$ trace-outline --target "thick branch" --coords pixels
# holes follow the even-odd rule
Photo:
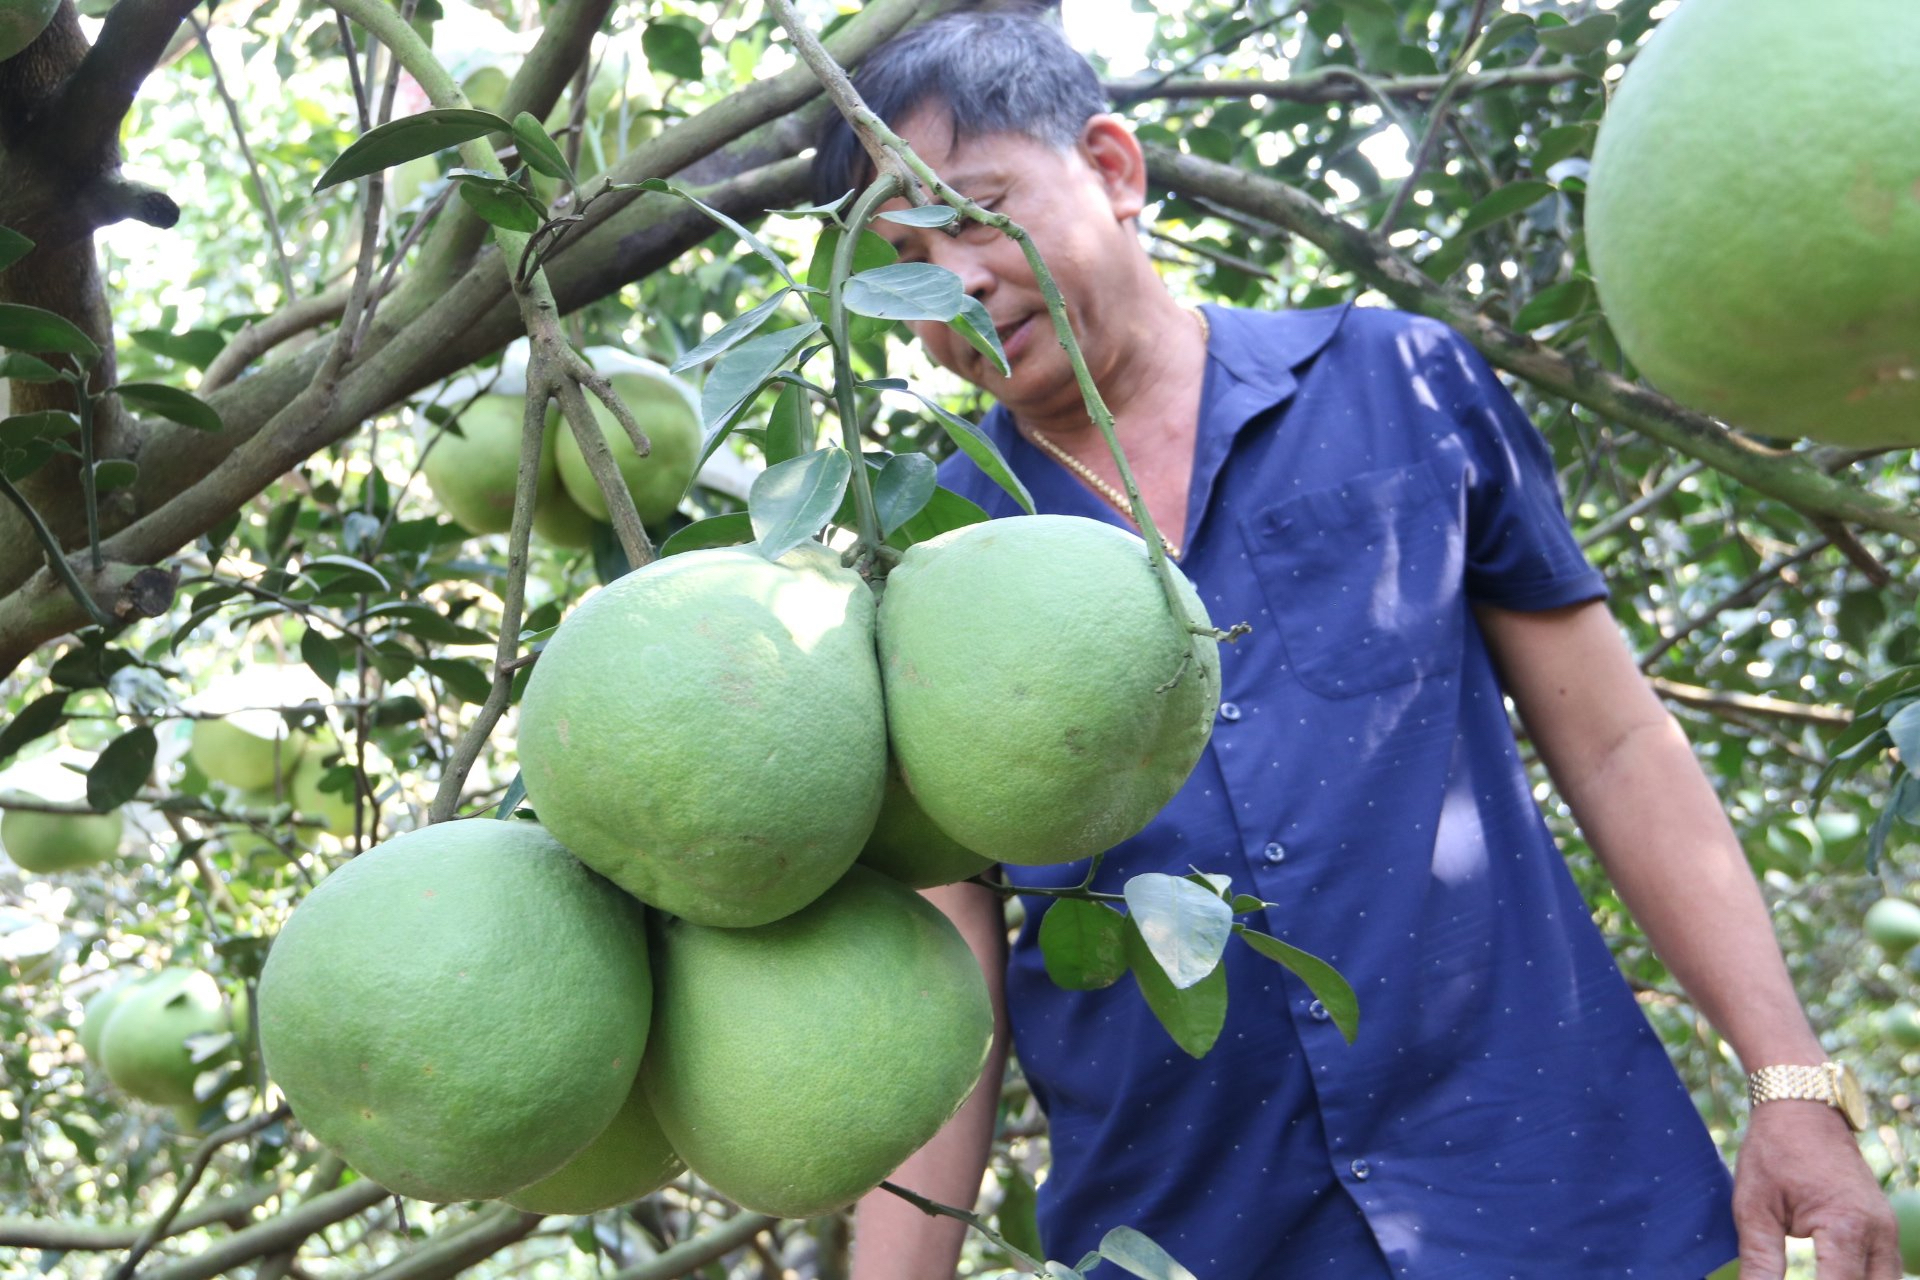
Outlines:
[[[364,1280],[446,1280],[527,1236],[543,1220],[540,1214],[522,1212],[498,1203],[429,1240],[404,1257],[365,1276]]]
[[[299,299],[278,312],[243,327],[206,369],[197,392],[204,397],[234,381],[253,360],[287,340],[340,317],[346,305],[351,288],[350,281],[342,281],[322,293]]]
[[[648,1261],[615,1273],[607,1280],[675,1280],[745,1245],[761,1232],[775,1225],[778,1220],[762,1214],[743,1212],[704,1235],[682,1242]]]
[[[69,1252],[129,1249],[148,1228],[145,1224],[102,1225],[21,1218],[0,1218],[0,1247]],[[244,1225],[254,1209],[282,1192],[278,1186],[262,1185],[232,1197],[210,1201],[176,1217],[165,1234],[169,1238],[219,1223],[237,1227]]]
[[[241,1231],[198,1254],[143,1273],[141,1280],[209,1280],[247,1261],[294,1247],[320,1230],[374,1206],[391,1194],[371,1181],[359,1181],[307,1201],[295,1209]]]
[[[1829,727],[1842,727],[1852,722],[1852,713],[1841,707],[1798,703],[1765,695],[1716,690],[1651,676],[1649,682],[1659,696],[1678,704],[1718,714],[1758,715]]]
[[[1490,319],[1428,278],[1380,238],[1344,221],[1292,186],[1232,167],[1150,146],[1148,156],[1152,178],[1171,187],[1270,220],[1308,240],[1405,309],[1443,321],[1460,332],[1495,365],[1709,465],[1748,486],[1806,513],[1920,540],[1920,513],[1823,472],[1800,456],[1767,449],[1736,436],[1720,423],[1592,364],[1552,350]]]
[[[198,0],[121,0],[108,10],[100,35],[72,78],[62,87],[45,114],[60,148],[72,155],[100,155],[116,145],[120,126],[145,78],[155,69],[178,29]]]

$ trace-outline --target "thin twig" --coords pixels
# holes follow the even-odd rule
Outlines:
[[[214,1155],[225,1144],[256,1133],[290,1114],[289,1108],[283,1103],[273,1109],[230,1124],[213,1132],[197,1147],[186,1170],[177,1181],[170,1203],[134,1244],[126,1257],[113,1273],[113,1280],[129,1280],[140,1262],[159,1240],[165,1238],[169,1227],[204,1174]]]
[[[882,1181],[878,1188],[896,1196],[928,1215],[948,1217],[961,1222],[984,1236],[1030,1274],[1042,1277],[1048,1275],[1044,1262],[1030,1256],[1007,1240],[976,1214],[929,1199],[890,1181]]]
[[[196,15],[189,13],[188,18],[199,39],[211,70],[216,90],[227,112],[265,220],[273,248],[273,260],[285,300],[290,301],[297,296],[290,263],[285,253],[284,240],[264,177],[250,144],[240,107],[227,87],[213,50],[207,28]]]
[[[1745,580],[1686,619],[1674,630],[1636,660],[1642,672],[1648,670],[1666,653],[1727,609],[1753,603],[1772,587],[1784,571],[1816,555],[1831,545],[1831,540],[1823,537],[1764,564]]]
[[[29,524],[45,551],[48,565],[94,623],[104,628],[114,627],[114,620],[106,614],[81,583],[55,536],[23,493],[4,475],[0,475],[0,493],[15,504]]]

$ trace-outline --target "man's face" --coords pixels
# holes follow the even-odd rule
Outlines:
[[[1143,185],[1114,163],[1112,153],[1133,141],[1115,121],[1097,117],[1076,147],[1066,150],[1022,135],[994,134],[954,143],[948,113],[941,109],[915,112],[898,132],[947,183],[985,208],[1006,215],[1028,231],[1064,296],[1069,318],[1097,380],[1118,356],[1125,287],[1134,278],[1125,253],[1142,253],[1130,221],[1140,209]],[[928,261],[956,272],[965,290],[984,304],[999,334],[1012,372],[1006,376],[944,322],[917,322],[911,327],[937,362],[994,395],[1016,414],[1058,412],[1081,398],[1066,353],[1057,341],[1042,293],[1017,243],[995,230],[963,220],[958,235],[879,220],[870,226],[898,249],[904,262]],[[907,201],[896,199],[884,208],[905,208]]]

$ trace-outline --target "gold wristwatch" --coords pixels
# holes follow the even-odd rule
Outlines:
[[[1807,1100],[1825,1102],[1840,1112],[1851,1130],[1857,1133],[1866,1129],[1868,1119],[1865,1095],[1852,1071],[1844,1063],[1829,1061],[1817,1066],[1795,1065],[1778,1065],[1763,1067],[1750,1073],[1748,1077],[1750,1104],[1755,1105],[1776,1100]]]

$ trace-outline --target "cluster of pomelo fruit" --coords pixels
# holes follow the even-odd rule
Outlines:
[[[742,1206],[785,1216],[816,1215],[857,1199],[942,1126],[971,1092],[991,1044],[992,1016],[981,970],[957,930],[910,888],[962,880],[1000,861],[1033,865],[1084,858],[1137,832],[1186,780],[1209,735],[1219,695],[1218,655],[1199,600],[1183,580],[1185,617],[1176,616],[1139,538],[1097,521],[1041,515],[973,525],[912,546],[879,591],[816,542],[769,560],[750,547],[689,551],[623,577],[582,603],[547,643],[523,697],[518,750],[535,822],[484,819],[441,824],[390,840],[335,872],[303,902],[273,946],[260,984],[260,1035],[268,1069],[310,1131],[366,1176],[406,1194],[437,1200],[498,1197],[540,1212],[583,1212],[642,1196],[685,1167]]]
[[[590,398],[593,413],[642,521],[656,525],[674,510],[692,480],[701,443],[699,403],[691,387],[655,364],[611,348],[594,348],[584,356],[609,379],[648,439],[650,453],[641,458],[626,432],[605,407]],[[435,497],[450,516],[471,534],[506,532],[510,528],[523,430],[524,398],[494,390],[478,396],[426,450],[420,469]],[[536,492],[533,532],[556,547],[583,548],[592,544],[594,527],[610,520],[610,510],[590,471],[572,430],[550,405]]]
[[[206,778],[237,790],[241,804],[263,813],[288,802],[296,813],[336,836],[350,836],[355,828],[355,800],[334,774],[341,753],[329,735],[289,730],[274,711],[258,711],[195,719],[186,757]],[[226,838],[237,857],[278,859],[284,856],[271,840],[253,830],[235,829]]]
[[[203,1097],[195,1088],[205,1074],[244,1060],[250,1043],[249,1018],[244,999],[229,1003],[211,976],[199,970],[174,967],[130,977],[95,994],[83,1007],[78,1039],[87,1060],[102,1070],[113,1085],[131,1097],[173,1108],[182,1128],[197,1129],[204,1108],[219,1091],[217,1087]]]

